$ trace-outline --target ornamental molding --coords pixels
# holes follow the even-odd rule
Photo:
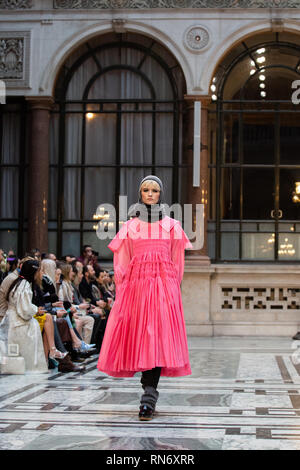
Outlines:
[[[195,53],[202,52],[207,49],[210,45],[211,36],[207,28],[201,25],[196,26],[192,26],[188,28],[184,34],[184,44],[186,48]]]
[[[300,0],[53,0],[53,5],[55,9],[149,9],[162,8],[166,9],[175,8],[212,8],[216,9],[237,8],[247,9],[254,8],[300,8]],[[14,0],[2,0],[10,3],[14,3]],[[22,3],[24,2],[19,2],[15,1],[15,3]]]
[[[6,9],[10,10],[19,9],[28,9],[32,8],[32,0],[0,0],[0,9]]]
[[[29,87],[29,74],[30,70],[29,66],[30,54],[30,31],[0,31],[0,79],[4,80],[7,88],[20,88]]]

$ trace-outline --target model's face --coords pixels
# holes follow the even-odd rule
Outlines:
[[[158,203],[160,196],[160,192],[155,186],[151,185],[147,186],[143,186],[141,190],[142,202],[149,205],[156,204]]]

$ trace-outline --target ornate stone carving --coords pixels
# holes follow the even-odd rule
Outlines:
[[[206,28],[205,28],[201,26],[195,26],[188,28],[184,35],[184,40],[185,46],[189,49],[194,52],[198,52],[204,49],[208,46],[210,40],[210,36],[209,33]]]
[[[24,57],[23,53],[24,49],[24,38],[9,38],[5,39],[1,38],[0,41],[0,68],[1,78],[16,79],[23,79],[23,67]]]
[[[32,6],[32,0],[0,0],[0,9],[24,9],[31,8]]]
[[[28,85],[29,73],[29,50],[30,32],[14,32],[2,31],[0,34],[0,79],[5,80],[6,86],[9,87],[22,87]]]
[[[263,8],[300,8],[300,0],[54,0],[54,8],[59,9],[120,9],[124,8],[131,9],[178,8]]]
[[[223,287],[222,290],[222,302],[221,309],[224,310],[228,309],[233,310],[252,310],[254,311],[258,309],[269,310],[300,310],[300,302],[298,293],[299,289],[284,287],[231,287],[233,288]]]

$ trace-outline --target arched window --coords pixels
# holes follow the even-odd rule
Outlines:
[[[83,244],[91,244],[104,258],[112,255],[106,247],[109,241],[97,239],[93,219],[97,206],[104,203],[113,204],[118,209],[119,195],[128,195],[128,207],[137,201],[137,186],[142,177],[152,172],[164,180],[166,203],[180,202],[183,165],[181,140],[183,96],[185,92],[185,83],[181,69],[172,55],[156,41],[133,33],[119,34],[112,33],[88,41],[72,54],[63,67],[56,83],[56,105],[51,124],[51,182],[49,234],[50,245],[58,254],[77,253]]]
[[[25,222],[27,215],[27,186],[26,182],[27,168],[27,162],[26,141],[25,137],[26,131],[26,113],[25,100],[22,98],[7,98],[7,104],[0,105],[0,247],[6,251],[13,250],[16,255],[23,252],[25,245],[27,227]]]
[[[261,261],[270,262],[274,261],[293,262],[300,259],[300,205],[295,196],[297,184],[300,180],[300,106],[292,103],[293,82],[300,79],[300,38],[288,33],[266,33],[246,39],[231,51],[217,70],[211,86],[214,96],[215,104],[210,114],[211,122],[211,157],[210,164],[211,200],[209,230],[210,257],[216,261]]]

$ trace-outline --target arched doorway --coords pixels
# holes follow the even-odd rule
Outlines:
[[[182,157],[182,118],[184,102],[185,82],[182,71],[176,60],[163,46],[153,39],[132,33],[119,34],[111,33],[90,40],[73,53],[65,63],[58,77],[55,91],[56,103],[51,126],[51,156],[50,175],[53,192],[49,209],[49,241],[59,256],[71,252],[76,253],[83,244],[91,244],[104,258],[112,255],[106,247],[109,242],[98,239],[93,228],[93,216],[98,205],[102,203],[111,203],[118,209],[119,195],[128,195],[128,207],[137,200],[137,183],[146,174],[153,173],[162,178],[165,184],[166,204],[182,201],[182,173],[184,169]]]
[[[300,78],[300,38],[288,33],[265,33],[247,39],[235,47],[218,67],[211,86],[215,102],[210,114],[211,120],[211,158],[210,162],[211,202],[209,229],[210,257],[217,262],[235,261],[240,262],[294,262],[300,260],[300,205],[295,201],[296,183],[300,181],[300,106],[292,103],[292,83]]]

